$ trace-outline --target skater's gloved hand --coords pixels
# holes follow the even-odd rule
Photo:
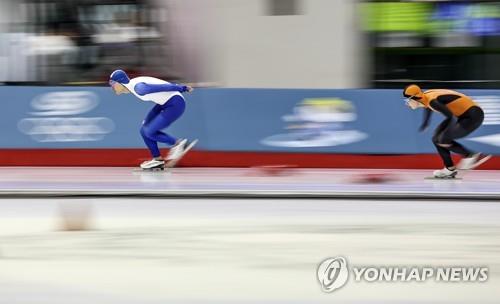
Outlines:
[[[423,120],[419,129],[419,132],[423,132],[428,128],[430,120],[430,118],[432,114],[432,110],[431,110],[427,108],[424,111],[424,115]]]
[[[194,88],[188,85],[184,86],[185,88],[185,92],[187,92],[191,93],[194,89]]]
[[[428,128],[429,125],[428,124],[424,124],[420,126],[418,130],[420,131],[418,132],[425,132]]]

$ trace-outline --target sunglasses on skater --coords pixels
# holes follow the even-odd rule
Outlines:
[[[129,92],[127,88],[125,86],[118,82],[111,80],[109,80],[109,84],[115,93],[118,95],[120,94]]]
[[[405,99],[405,104],[410,108],[413,110],[414,110],[420,107],[423,107],[423,104],[419,101],[421,98],[422,97],[417,97],[416,94]]]

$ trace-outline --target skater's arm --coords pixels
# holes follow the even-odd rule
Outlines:
[[[446,118],[451,120],[454,117],[451,111],[447,108],[445,104],[441,103],[440,102],[436,100],[432,100],[430,103],[431,108],[439,112],[445,116]]]
[[[446,105],[436,100],[434,100],[430,102],[430,106],[436,111],[440,112],[442,114],[446,117],[445,122],[447,122],[447,126],[446,126],[445,130],[450,128],[455,123],[454,116],[450,110],[446,107]]]
[[[422,132],[426,130],[429,124],[430,119],[432,114],[432,110],[428,108],[425,108],[424,111],[424,117],[421,126],[420,125],[419,131]]]
[[[184,85],[180,85],[172,83],[168,84],[149,84],[142,82],[137,84],[136,84],[134,88],[137,93],[138,94],[142,96],[147,94],[161,92],[169,92],[173,91],[184,92],[190,91],[191,87]]]

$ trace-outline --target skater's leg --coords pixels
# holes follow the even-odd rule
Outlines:
[[[437,143],[445,147],[449,150],[455,153],[459,154],[463,156],[469,156],[473,154],[473,152],[462,145],[455,140],[466,136],[476,129],[478,125],[472,121],[465,119],[461,121],[459,120],[456,125],[443,131],[437,139]]]
[[[161,131],[169,126],[180,117],[183,113],[185,109],[185,103],[182,97],[178,96],[174,96],[173,98],[168,101],[161,112],[157,115],[148,123],[143,125],[141,131],[146,137],[157,142],[162,142],[170,145],[174,145],[177,140],[173,137]]]
[[[451,159],[451,154],[449,150],[447,148],[439,146],[440,145],[435,144],[437,150],[443,162],[443,163],[446,168],[454,168],[454,164],[452,158]]]
[[[163,129],[169,126],[182,115],[185,109],[185,103],[183,98],[179,96],[174,96],[162,107],[162,111],[155,116],[147,123],[143,124],[141,130],[141,134],[153,157],[160,157],[160,153],[157,142],[162,142],[171,145],[176,145],[177,139],[161,131]]]
[[[147,128],[144,128],[144,125],[148,125],[155,117],[159,115],[162,110],[162,106],[160,105],[155,105],[148,113],[142,123],[142,126],[140,130],[140,133],[153,158],[157,159],[161,157],[157,142],[149,137],[146,132]]]
[[[173,96],[163,107],[163,109],[160,114],[165,120],[165,124],[162,129],[166,128],[172,124],[174,122],[181,117],[185,110],[186,105],[184,100],[183,97],[179,96]],[[159,133],[166,134],[162,132],[161,132]]]
[[[455,125],[443,131],[439,139],[439,144],[447,146],[448,151],[449,150],[464,157],[470,157],[475,154],[475,153],[456,141],[456,139],[465,137],[474,131],[482,124],[484,117],[483,113],[478,107],[476,111],[472,110],[467,114],[462,117],[460,117]]]
[[[148,136],[143,125],[140,130],[140,133],[153,158],[159,158],[161,155],[158,146],[157,141],[153,140],[149,137]]]
[[[141,129],[141,133],[152,141],[156,142],[161,142],[165,143],[169,145],[174,145],[177,139],[161,131],[159,131],[167,127],[170,124],[161,114],[156,117],[147,125],[143,125]]]
[[[448,124],[446,121],[443,121],[436,129],[433,136],[432,141],[434,144],[446,168],[454,168],[454,164],[452,159],[451,156],[450,150],[446,147],[441,145],[440,139]]]
[[[158,104],[157,104],[149,111],[144,120],[142,124],[147,124],[162,111],[162,106]]]
[[[484,112],[478,107],[473,107],[457,119],[457,123],[450,128],[447,128],[439,134],[433,138],[433,141],[437,147],[441,147],[448,150],[464,156],[458,165],[458,168],[464,170],[473,169],[486,161],[492,156],[483,155],[480,153],[476,153],[468,149],[456,141],[456,139],[462,138],[470,134],[478,128],[480,127],[484,119]]]
[[[465,157],[471,156],[475,153],[468,149],[466,147],[455,141],[452,141],[450,146],[447,148],[452,152],[461,155]]]

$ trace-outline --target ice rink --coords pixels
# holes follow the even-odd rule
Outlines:
[[[197,197],[217,196],[226,197],[330,197],[343,198],[347,197],[358,198],[418,198],[491,199],[496,200],[500,198],[500,171],[469,171],[458,174],[461,179],[447,180],[429,180],[424,178],[432,176],[432,170],[391,170],[349,169],[343,170],[321,169],[298,169],[276,166],[263,166],[252,168],[241,169],[229,168],[177,168],[170,171],[144,172],[134,168],[118,167],[111,168],[101,167],[0,167],[0,196],[62,196],[66,195],[109,196],[130,196]]]
[[[500,233],[499,174],[493,171],[468,172],[459,180],[444,181],[424,180],[429,171],[283,170],[278,168],[228,169],[176,169],[171,172],[137,172],[129,168],[1,168],[0,233],[0,303],[45,304],[115,303],[128,304],[193,303],[500,303]],[[343,288],[330,294],[322,292],[316,277],[316,267],[325,257],[345,256],[352,265],[489,266],[489,279],[486,283],[402,282],[354,282],[352,278]]]

